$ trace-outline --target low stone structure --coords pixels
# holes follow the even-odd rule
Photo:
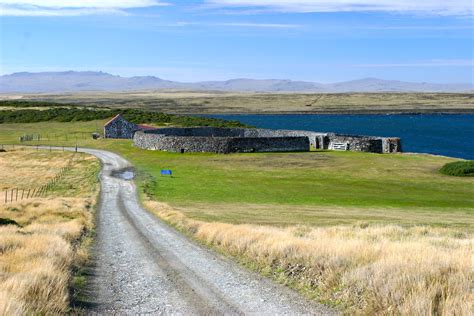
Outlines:
[[[202,152],[225,153],[248,152],[286,152],[309,151],[310,147],[309,141],[307,137],[251,137],[219,136],[215,137],[205,136],[174,136],[159,134],[154,131],[148,131],[144,132],[140,131],[135,133],[134,140],[134,145],[140,148],[154,150],[158,150],[176,152]]]
[[[400,138],[391,138],[362,136],[342,135],[331,133],[322,133],[307,131],[240,128],[228,128],[198,127],[196,128],[161,128],[153,130],[136,132],[134,138],[135,146],[145,149],[181,152],[211,152],[220,153],[243,152],[276,152],[299,151],[309,151],[311,147],[318,149],[345,150],[380,153],[401,152]]]
[[[228,128],[206,127],[182,128],[175,127],[155,128],[144,125],[138,125],[128,122],[122,116],[118,115],[104,125],[104,138],[133,138],[134,145],[143,149],[179,152],[207,152],[222,153],[245,152],[275,152],[308,151],[312,148],[317,149],[342,150],[381,153],[401,152],[401,142],[399,138],[347,135],[295,130],[278,130],[251,128]]]
[[[347,135],[343,135],[331,133],[327,135],[329,141],[327,149],[337,150],[359,151],[363,152],[386,153],[401,152],[401,142],[399,138],[379,137],[363,136]],[[341,148],[345,145],[345,149]]]

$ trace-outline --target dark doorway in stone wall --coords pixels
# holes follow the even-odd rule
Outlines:
[[[186,151],[182,148],[180,150],[181,155],[182,154]]]

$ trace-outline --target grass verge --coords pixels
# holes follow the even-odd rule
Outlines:
[[[73,157],[71,171],[62,177],[44,198],[33,198],[0,204],[0,217],[15,221],[18,225],[0,225],[0,314],[5,315],[38,314],[59,314],[68,312],[71,298],[71,287],[75,273],[88,259],[89,254],[87,244],[90,240],[89,234],[93,227],[93,207],[98,190],[97,177],[99,165],[96,159],[83,155],[70,153],[23,150],[15,150],[0,154],[0,172],[6,176],[2,178],[1,185],[3,189],[17,187],[25,184],[38,185],[48,182],[67,160]]]
[[[473,308],[470,287],[473,281],[471,258],[474,239],[470,233],[446,228],[437,228],[426,226],[405,227],[394,225],[312,227],[306,226],[291,226],[284,228],[246,224],[238,225],[215,222],[211,223],[190,219],[165,204],[148,201],[144,204],[155,214],[173,226],[200,241],[239,260],[243,264],[288,285],[321,302],[335,306],[348,314],[379,315],[391,315],[395,314],[416,315],[428,314],[439,315],[468,315]]]

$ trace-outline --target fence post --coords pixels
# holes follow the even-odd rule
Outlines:
[[[28,199],[30,195],[30,190],[32,189],[28,189],[27,195],[26,199]]]
[[[24,193],[24,189],[22,189],[21,201],[22,199],[23,201]]]
[[[13,188],[11,191],[10,201],[12,202],[13,200]]]
[[[8,201],[8,189],[6,189],[5,192],[5,205]]]
[[[16,188],[16,200],[14,201],[18,201],[18,188]]]

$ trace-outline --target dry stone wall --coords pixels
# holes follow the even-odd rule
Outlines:
[[[313,147],[319,149],[324,149],[324,137],[328,135],[327,133],[321,133],[309,131],[287,130],[258,129],[256,128],[227,128],[205,127],[198,127],[194,128],[162,128],[150,132],[157,133],[169,136],[181,136],[212,137],[235,137],[256,138],[267,137],[271,138],[280,137],[307,137]],[[326,141],[326,149],[328,143]]]
[[[260,129],[230,128],[199,127],[195,128],[160,128],[155,130],[135,132],[134,145],[143,149],[162,150],[180,152],[212,152],[219,153],[242,152],[260,152],[309,151],[311,146],[317,149],[331,149],[382,153],[401,152],[401,143],[399,138],[393,138],[347,135],[341,135],[333,133],[321,133],[309,131]]]
[[[139,131],[134,134],[134,145],[143,149],[158,150],[176,152],[203,152],[224,153],[247,152],[277,152],[300,151],[309,151],[309,141],[307,137],[258,137],[254,138],[246,137],[221,137],[187,136],[168,136],[160,134]]]

